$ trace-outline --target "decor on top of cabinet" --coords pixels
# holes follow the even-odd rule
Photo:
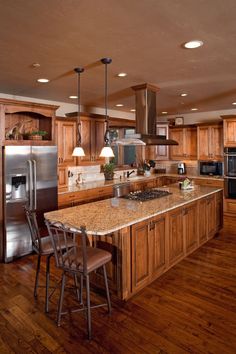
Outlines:
[[[32,122],[32,120],[26,120],[28,121],[20,122],[19,122],[13,125],[14,126],[6,130],[5,136],[6,140],[21,140],[25,138],[25,125]]]
[[[101,169],[104,174],[105,180],[112,180],[114,176],[114,172],[115,166],[114,162],[111,162],[104,164]]]
[[[108,117],[107,112],[107,70],[107,65],[111,63],[113,59],[109,58],[102,58],[101,61],[105,66],[105,124],[106,128],[105,132],[104,139],[105,144],[100,154],[100,157],[114,157],[114,155],[113,151],[111,147],[110,134]]]
[[[47,135],[48,133],[46,131],[40,130],[36,130],[25,134],[25,136],[28,136],[28,139],[31,140],[43,140],[43,137]]]
[[[84,72],[84,68],[80,67],[76,68],[74,70],[78,75],[78,91],[77,98],[78,106],[77,125],[77,145],[74,149],[72,155],[73,156],[81,157],[85,156],[84,150],[81,145],[81,129],[80,110],[80,96],[81,98],[80,89],[80,74]]]

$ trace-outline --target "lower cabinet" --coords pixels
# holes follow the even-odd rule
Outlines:
[[[153,279],[163,272],[166,262],[166,217],[162,215],[162,216],[153,218],[136,224],[131,227],[131,236],[132,240],[131,243],[132,275],[132,284],[131,291],[135,292],[147,285]]]
[[[184,231],[183,224],[183,208],[179,208],[174,210],[169,213],[169,242],[168,263],[171,264],[176,263],[179,259],[183,257],[184,253],[184,248],[183,229]]]
[[[186,254],[190,253],[191,252],[198,247],[198,211],[197,204],[196,202],[191,204],[184,208],[183,213],[184,234],[185,245],[184,246]]]
[[[78,205],[83,204],[90,202],[108,198],[112,197],[113,193],[113,187],[111,186],[106,186],[108,187],[97,188],[81,191],[72,192],[68,193],[60,193],[58,196],[58,208],[61,209]]]

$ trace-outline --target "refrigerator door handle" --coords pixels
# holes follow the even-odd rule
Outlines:
[[[31,160],[27,160],[27,161],[29,168],[29,207],[31,211],[33,208],[33,175],[32,162]]]
[[[34,160],[32,160],[33,170],[33,193],[34,199],[33,199],[34,201],[33,206],[35,211],[37,208],[37,176],[36,161]]]

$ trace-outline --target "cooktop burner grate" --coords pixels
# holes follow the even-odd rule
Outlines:
[[[123,196],[123,198],[131,200],[142,201],[146,201],[154,199],[159,198],[173,194],[165,190],[158,190],[152,189],[154,190],[140,191],[131,192],[127,195]]]

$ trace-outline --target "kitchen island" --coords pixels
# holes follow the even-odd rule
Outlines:
[[[92,244],[97,247],[109,250],[112,254],[112,260],[108,265],[108,275],[111,289],[122,299],[127,299],[158,277],[217,233],[222,226],[222,189],[202,186],[197,186],[192,190],[183,191],[175,184],[161,189],[168,190],[171,194],[158,199],[143,202],[139,202],[122,198],[113,198],[51,212],[45,214],[45,218],[51,221],[57,221],[77,227],[85,225]],[[103,284],[99,273],[95,275],[97,284]]]

